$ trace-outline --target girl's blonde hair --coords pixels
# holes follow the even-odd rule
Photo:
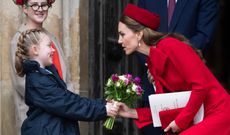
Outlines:
[[[32,44],[33,45],[38,45],[40,41],[41,37],[41,33],[45,33],[39,29],[32,29],[30,30],[26,30],[26,31],[21,33],[19,37],[17,45],[17,49],[15,53],[15,67],[17,75],[20,75],[18,76],[23,77],[25,74],[23,70],[23,61],[29,59],[29,50]]]

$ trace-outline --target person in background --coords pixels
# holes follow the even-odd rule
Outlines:
[[[54,35],[50,33],[44,28],[43,27],[43,23],[46,19],[48,15],[49,10],[52,6],[52,4],[56,1],[54,0],[16,0],[14,4],[21,6],[23,11],[26,16],[25,21],[20,27],[15,34],[11,41],[10,52],[11,73],[11,77],[12,83],[14,89],[14,93],[15,113],[16,119],[17,133],[20,134],[20,128],[22,123],[26,117],[26,113],[28,109],[28,108],[24,102],[25,92],[25,79],[23,76],[22,78],[17,76],[16,74],[16,70],[14,66],[15,60],[15,54],[17,46],[18,39],[20,34],[24,31],[28,30],[29,29],[39,28],[44,30],[50,38],[52,40],[51,44],[55,50],[53,57],[53,61],[55,66],[58,70],[58,72],[61,77],[67,84],[69,90],[73,90],[71,81],[70,80],[70,75],[67,67],[65,63],[65,59],[63,51],[59,42]]]
[[[166,34],[156,31],[160,24],[160,16],[155,13],[149,11],[131,4],[128,4],[124,10],[123,14],[120,19],[118,26],[119,39],[118,41],[124,49],[127,56],[134,52],[138,52],[147,56],[147,67],[152,79],[152,83],[155,87],[156,94],[163,93],[178,92],[191,90],[191,95],[187,104],[172,121],[168,124],[164,130],[166,133],[173,132],[174,134],[187,135],[220,135],[218,134],[226,135],[230,135],[230,127],[229,123],[230,119],[229,112],[230,114],[230,96],[210,71],[191,45],[187,43],[187,39],[183,36],[178,34]],[[128,107],[123,103],[117,103],[120,108],[118,114],[123,117],[136,119],[134,120],[138,128],[143,128],[143,127],[153,123],[154,119],[152,119],[151,112],[149,107],[137,108],[133,109]],[[195,125],[190,125],[202,104],[204,105],[204,116],[203,121]]]
[[[154,0],[139,0],[138,2],[138,6],[152,12],[159,14],[161,22],[159,27],[157,31],[165,33],[178,33],[184,35],[190,42],[195,48],[202,50],[207,49],[209,45],[212,40],[214,33],[216,29],[219,18],[219,8],[220,4],[218,0],[196,0],[198,1],[190,0],[160,0],[162,1]]]
[[[152,12],[156,13],[160,15],[160,25],[157,31],[165,33],[178,33],[183,35],[187,38],[194,48],[198,49],[198,53],[203,57],[203,53],[210,45],[217,26],[219,13],[219,4],[218,0],[196,0],[198,1],[190,0],[138,0],[138,6]],[[155,93],[152,84],[150,84],[147,78],[147,67],[145,66],[146,60],[146,56],[140,53],[136,53],[139,61],[141,65],[142,65],[140,69],[143,73],[142,78],[142,87],[145,88],[145,92],[143,96],[143,106],[149,106],[148,100],[148,96]],[[154,128],[151,124],[142,128],[142,132],[146,135],[149,135],[146,133],[155,134],[162,134],[163,130],[160,128]],[[152,133],[149,132],[152,131]]]

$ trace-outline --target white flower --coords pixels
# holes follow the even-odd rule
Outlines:
[[[121,84],[118,80],[115,85],[117,86],[115,87],[120,87],[121,85]]]
[[[119,79],[123,81],[122,82],[126,83],[125,84],[125,85],[129,85],[130,82],[128,78],[125,77],[125,75],[121,75],[123,76],[119,76]]]
[[[126,76],[123,75],[118,77],[120,78],[119,79],[123,81],[123,82],[128,79],[124,77]]]
[[[112,80],[110,79],[108,79],[106,86],[111,86],[112,84]]]
[[[129,93],[132,91],[129,89],[127,89],[126,92]]]
[[[134,84],[132,86],[132,91],[136,92],[137,86],[138,85]]]

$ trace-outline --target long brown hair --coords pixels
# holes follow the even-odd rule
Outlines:
[[[199,50],[192,46],[192,45],[186,37],[180,34],[176,33],[169,33],[165,34],[165,33],[158,32],[147,27],[143,25],[131,18],[127,16],[123,15],[120,19],[120,22],[124,23],[126,26],[134,32],[140,32],[142,29],[143,33],[143,40],[145,44],[149,46],[153,46],[157,44],[156,43],[165,37],[172,37],[177,39],[183,42],[184,42],[193,48],[202,60],[205,62],[205,60],[202,54]]]
[[[40,37],[42,31],[39,29],[32,29],[21,33],[21,35],[19,37],[17,45],[17,49],[15,53],[15,68],[18,76],[23,77],[25,73],[24,74],[23,67],[23,61],[29,59],[29,50],[32,44],[33,45],[38,45],[40,41],[41,38]]]

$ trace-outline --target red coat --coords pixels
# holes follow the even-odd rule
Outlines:
[[[176,39],[168,37],[159,41],[156,47],[151,47],[147,64],[151,74],[155,80],[156,89],[156,93],[161,93],[176,92],[184,90],[192,90],[190,98],[186,106],[180,114],[176,117],[175,121],[178,126],[182,129],[187,129],[180,133],[186,135],[211,135],[230,135],[230,97],[226,90],[224,89],[213,75],[201,60],[194,50],[186,44]],[[137,108],[138,118],[135,122],[139,128],[140,128],[149,124],[152,123],[150,108]],[[188,128],[189,123],[192,121],[195,115],[203,102],[204,104],[205,113],[203,121],[193,126]]]

